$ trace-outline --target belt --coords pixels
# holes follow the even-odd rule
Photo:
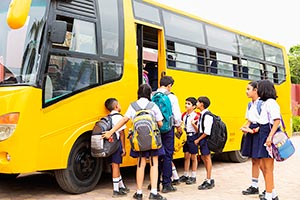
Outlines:
[[[187,132],[186,135],[188,136],[192,136],[196,134],[195,132]]]

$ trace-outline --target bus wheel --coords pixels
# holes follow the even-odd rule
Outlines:
[[[239,151],[236,151],[228,152],[229,157],[232,162],[234,162],[239,163],[244,162],[248,160],[248,157],[243,156],[241,153],[241,151],[237,150]]]
[[[99,180],[101,176],[103,168],[103,160],[101,159],[92,157],[90,151],[90,135],[86,134],[79,137],[73,146],[71,152],[69,156],[68,165],[66,169],[60,170],[55,170],[55,177],[60,187],[65,191],[70,193],[77,194],[86,192],[91,191],[95,187]]]

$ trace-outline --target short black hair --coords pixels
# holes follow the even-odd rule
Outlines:
[[[262,80],[258,82],[258,95],[262,101],[266,101],[266,100],[271,98],[272,99],[276,100],[277,98],[277,96],[275,88],[273,83],[269,80]]]
[[[205,96],[202,96],[198,98],[198,101],[201,103],[203,103],[205,109],[209,107],[210,106],[210,102],[209,98]]]
[[[174,83],[174,79],[170,76],[163,76],[160,80],[160,86],[165,86],[165,87],[169,85],[169,84],[173,85]]]
[[[151,101],[151,97],[152,89],[148,84],[142,84],[139,86],[138,93],[138,99],[142,98],[142,97],[146,98],[150,101]]]
[[[197,101],[197,99],[193,97],[189,97],[185,100],[188,101],[194,106],[196,105]]]
[[[114,110],[115,106],[118,102],[116,98],[108,98],[105,102],[105,106],[107,110],[111,111]]]

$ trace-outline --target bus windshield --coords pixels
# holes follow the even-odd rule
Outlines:
[[[0,25],[1,23],[0,35],[0,86],[7,85],[17,85],[21,84],[32,85],[36,85],[36,82],[39,53],[38,51],[42,31],[44,24],[44,16],[46,8],[46,0],[32,0],[30,11],[24,26],[18,29],[11,29],[8,25],[6,21],[7,13],[9,8],[10,0],[0,0]]]

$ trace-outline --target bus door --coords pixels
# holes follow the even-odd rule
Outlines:
[[[155,28],[139,24],[137,24],[137,44],[138,58],[137,62],[138,62],[139,85],[143,83],[147,83],[151,86],[153,91],[157,90],[159,84],[159,80],[161,76],[161,73],[165,71],[165,59],[161,59],[164,54],[159,50],[165,48],[162,48],[163,43],[162,36],[162,30]]]

